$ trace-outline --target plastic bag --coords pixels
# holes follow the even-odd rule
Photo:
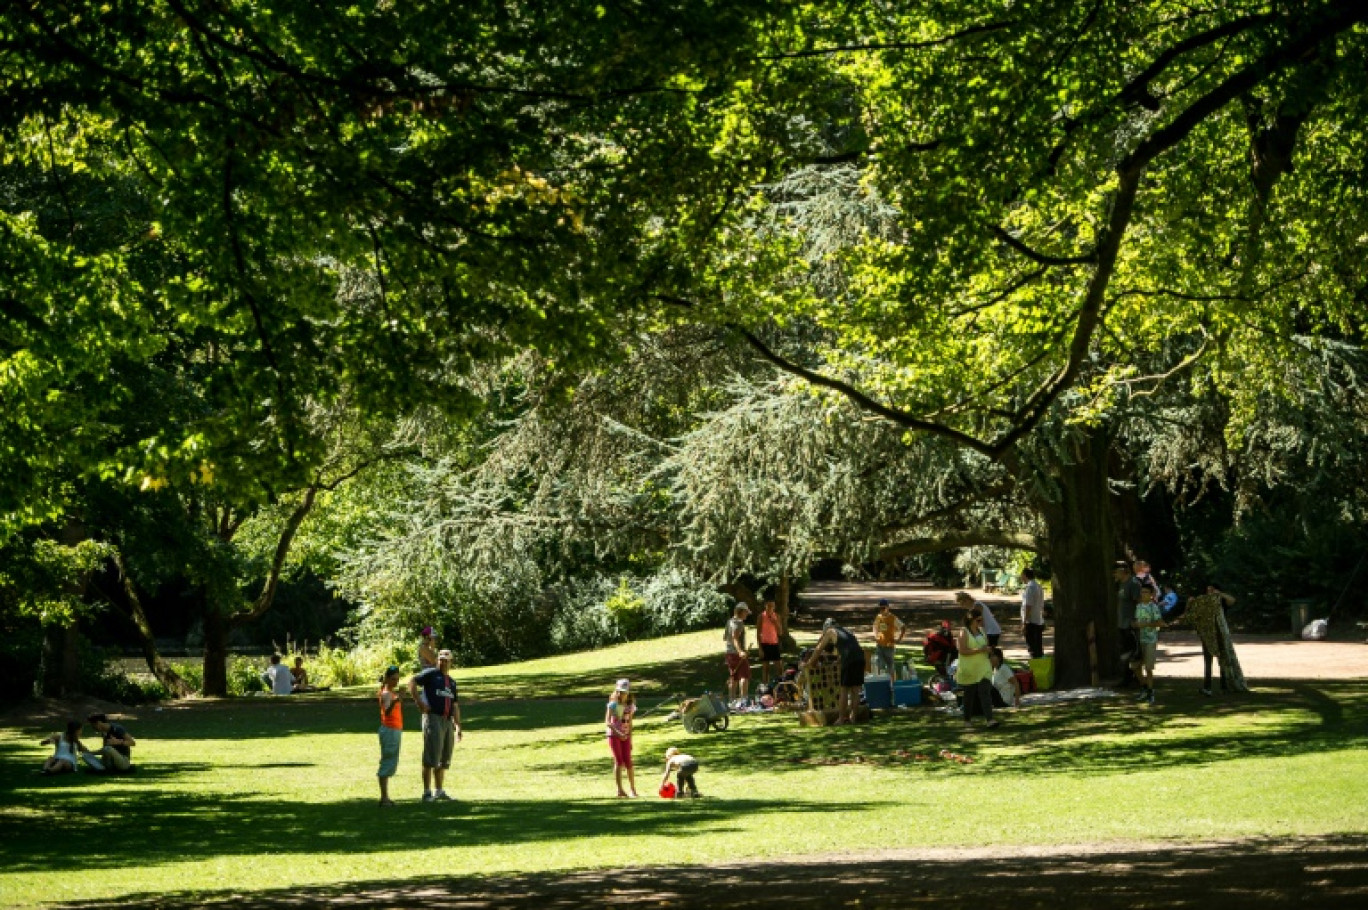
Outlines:
[[[1305,626],[1301,634],[1301,638],[1308,641],[1323,640],[1327,638],[1328,634],[1328,619],[1316,619]]]

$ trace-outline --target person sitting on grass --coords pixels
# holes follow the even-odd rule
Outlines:
[[[292,692],[296,694],[315,691],[309,683],[309,675],[307,670],[304,666],[304,658],[301,656],[296,656],[294,662],[294,667],[290,669],[290,673],[292,681]]]
[[[993,671],[990,679],[993,689],[991,695],[994,708],[1019,707],[1021,694],[1020,683],[1011,669],[1005,662],[1003,651],[995,646],[989,654]]]
[[[128,772],[132,770],[131,749],[137,743],[122,725],[110,722],[104,713],[95,713],[88,716],[88,721],[102,737],[103,741],[102,747],[96,752],[81,751],[81,757],[90,769],[97,772]]]
[[[697,798],[701,796],[696,786],[695,777],[699,764],[692,756],[681,752],[677,747],[669,747],[665,753],[665,766],[660,788],[664,789],[672,773],[677,775],[678,786],[674,798],[684,798],[686,787],[691,798]]]
[[[1143,669],[1143,687],[1136,700],[1155,704],[1154,679],[1154,670],[1160,629],[1164,624],[1160,607],[1155,601],[1153,587],[1145,586],[1140,589],[1140,599],[1136,607],[1133,628],[1138,632],[1139,648],[1131,662],[1131,670],[1139,678]]]
[[[68,721],[66,733],[55,733],[40,742],[44,745],[50,744],[55,746],[54,754],[46,760],[42,768],[42,774],[51,775],[73,773],[77,770],[77,756],[86,750],[79,738],[83,724],[77,720]]]
[[[281,663],[281,655],[277,653],[271,655],[268,666],[261,677],[272,694],[278,696],[292,695],[294,683],[293,677],[289,669]]]

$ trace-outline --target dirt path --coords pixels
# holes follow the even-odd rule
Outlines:
[[[461,910],[564,910],[589,907],[752,908],[947,908],[1120,908],[1183,906],[1237,910],[1299,906],[1358,908],[1368,905],[1368,837],[1345,836],[1270,840],[1249,840],[1188,846],[1150,843],[1023,848],[1007,844],[989,849],[965,850],[928,849],[812,856],[780,861],[625,869],[484,879],[423,877],[420,881],[238,895],[123,897],[112,903],[81,902],[82,910],[167,910],[204,906],[238,910],[294,910],[302,907]]]
[[[917,584],[818,582],[802,593],[796,627],[815,631],[824,617],[833,616],[865,638],[872,638],[869,628],[881,597],[890,599],[894,610],[911,628],[903,646],[909,647],[941,619],[959,620],[952,589],[939,589]],[[1233,637],[1245,677],[1255,680],[1368,678],[1368,645],[1363,642],[1363,630],[1348,623],[1335,627],[1336,640],[1313,642],[1296,641],[1289,636],[1238,634]],[[1156,673],[1160,678],[1201,678],[1203,671],[1200,643],[1195,633],[1176,631],[1162,634]],[[972,595],[988,604],[1004,627],[1001,644],[1008,659],[1024,660],[1028,656],[1019,627],[1019,598],[971,590]],[[1052,646],[1053,627],[1047,624],[1045,643],[1047,653]]]

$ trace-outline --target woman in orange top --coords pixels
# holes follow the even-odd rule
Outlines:
[[[390,799],[388,790],[389,780],[397,772],[403,726],[400,696],[396,691],[400,673],[398,666],[389,666],[381,680],[382,685],[378,693],[381,723],[378,733],[380,742],[381,758],[377,774],[381,796],[379,806],[393,806],[394,802]]]
[[[763,684],[769,687],[771,676],[771,665],[775,668],[776,678],[782,667],[782,657],[780,643],[780,622],[773,600],[768,600],[757,621],[758,637],[761,651]]]

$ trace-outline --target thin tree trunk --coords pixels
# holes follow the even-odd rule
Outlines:
[[[1108,446],[1104,437],[1096,434],[1078,447],[1074,463],[1060,465],[1057,476],[1057,500],[1039,503],[1048,525],[1049,556],[1053,572],[1053,595],[1055,622],[1054,656],[1056,685],[1063,688],[1088,686],[1091,682],[1087,624],[1096,623],[1098,663],[1103,680],[1119,678],[1120,670],[1114,592],[1111,570],[1115,553],[1107,465]]]
[[[129,615],[137,632],[142,653],[153,676],[175,697],[185,697],[191,693],[190,688],[175,670],[162,658],[156,647],[153,631],[134,584],[125,567],[121,557],[116,554],[114,559],[129,606]]]
[[[790,603],[792,588],[790,577],[785,574],[779,580],[775,596],[776,610],[780,623],[780,642],[781,650],[785,652],[796,652],[798,648],[796,641],[790,633],[789,624],[791,612]]]

